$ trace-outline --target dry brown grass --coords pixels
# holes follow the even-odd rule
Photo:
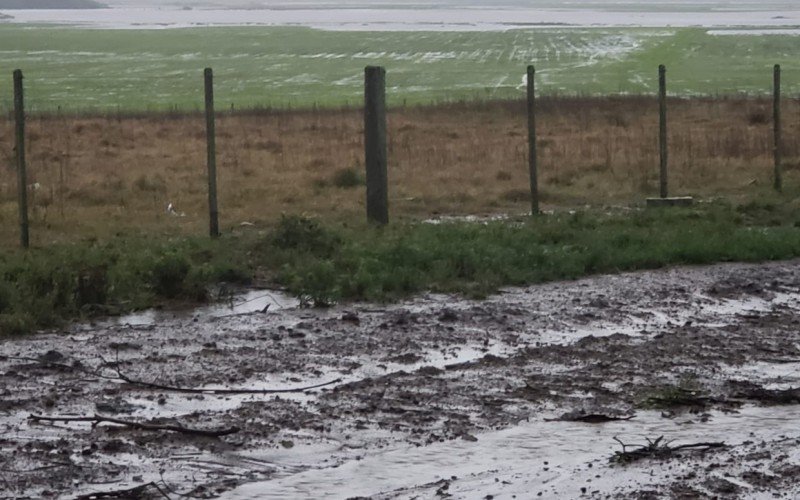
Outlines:
[[[30,117],[29,122],[29,180],[40,187],[32,192],[32,233],[35,243],[79,237],[99,237],[130,229],[170,232],[204,232],[206,225],[205,135],[203,116],[149,116],[121,117]],[[228,113],[218,118],[220,208],[223,230],[244,222],[265,223],[284,213],[301,213],[346,219],[363,216],[363,187],[337,187],[336,177],[344,169],[363,170],[362,119],[358,110]],[[524,102],[491,102],[399,109],[390,112],[390,197],[393,216],[421,217],[442,213],[524,212],[527,207],[527,155]],[[636,203],[657,192],[657,105],[651,97],[622,98],[550,98],[539,101],[540,179],[545,208]],[[755,196],[771,183],[771,102],[756,98],[674,100],[670,104],[670,156],[672,193],[700,196]],[[13,124],[6,119],[0,126],[6,173],[0,186],[0,221],[4,228],[0,241],[14,241],[16,232],[15,178],[13,172]],[[800,161],[800,100],[785,101],[786,185],[797,184]],[[170,201],[187,216],[180,218],[167,216],[165,209]]]

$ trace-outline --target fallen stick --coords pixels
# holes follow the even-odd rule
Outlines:
[[[200,394],[215,394],[226,395],[249,394],[269,394],[298,393],[327,386],[341,382],[341,378],[323,383],[296,388],[278,389],[224,389],[202,388],[191,388],[179,386],[174,386],[148,382],[131,378],[121,372],[117,369],[117,378],[129,384],[162,391],[183,393]]]
[[[274,389],[225,389],[191,388],[153,383],[131,378],[115,367],[116,376],[105,375],[98,370],[90,370],[81,365],[73,366],[62,363],[51,362],[29,357],[10,356],[0,355],[0,359],[31,361],[46,366],[84,373],[106,380],[121,380],[129,384],[162,391],[195,394],[218,394],[222,395],[298,393],[331,385],[341,382],[341,378],[318,384],[296,388]],[[108,361],[103,360],[106,365],[111,365]]]
[[[69,371],[81,371],[85,372],[86,370],[79,366],[74,366],[63,363],[54,362],[45,360],[38,358],[19,356],[14,356],[0,355],[0,359],[9,360],[25,361],[29,361],[35,363],[39,365],[53,368],[57,368]]]
[[[154,482],[150,482],[131,488],[85,494],[76,496],[73,500],[94,500],[104,498],[129,499],[134,499],[143,498],[146,491],[151,488],[155,489],[165,498],[169,499],[170,497]]]
[[[240,428],[234,427],[213,430],[209,430],[188,428],[177,424],[164,424],[144,423],[120,419],[98,415],[79,417],[57,416],[53,417],[31,414],[28,419],[34,422],[91,422],[93,426],[103,422],[121,425],[136,429],[151,431],[168,431],[191,435],[210,437],[221,437],[239,432]]]
[[[664,437],[660,436],[654,440],[647,438],[648,445],[634,445],[626,444],[616,437],[612,438],[622,446],[622,451],[616,451],[611,458],[612,462],[627,464],[645,458],[668,458],[673,456],[677,452],[685,450],[707,451],[712,449],[728,447],[724,442],[703,442],[693,443],[675,446],[670,446],[670,442],[663,442]],[[635,448],[629,451],[628,448]]]

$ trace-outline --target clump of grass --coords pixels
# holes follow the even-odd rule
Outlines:
[[[257,275],[284,286],[308,305],[323,306],[346,300],[388,301],[422,291],[452,292],[480,298],[506,285],[521,285],[579,277],[589,274],[653,268],[677,264],[706,264],[715,262],[773,260],[800,256],[800,229],[790,203],[761,206],[737,206],[721,202],[694,207],[607,214],[580,212],[484,223],[394,223],[386,227],[331,225],[303,216],[285,216],[264,236],[244,235],[216,240],[198,239],[125,238],[106,243],[87,242],[0,256],[0,334],[14,334],[62,324],[69,320],[142,308],[164,301],[195,302],[206,299],[209,286],[222,281],[241,282]]]
[[[364,174],[359,170],[352,167],[339,169],[334,175],[331,182],[333,186],[340,188],[352,188],[362,186],[366,184],[366,180]]]
[[[693,377],[683,377],[677,384],[660,386],[647,392],[642,399],[641,404],[643,408],[668,410],[680,407],[692,407],[705,406],[712,402],[712,398],[708,397],[702,389],[698,381]]]
[[[301,216],[282,215],[280,220],[267,239],[272,246],[278,249],[294,253],[307,254],[317,257],[325,258],[331,256],[341,244],[341,238],[331,230],[323,226],[318,220]]]
[[[319,245],[293,244],[303,252],[273,253],[272,267],[281,271],[274,277],[298,296],[311,298],[312,303],[328,303],[344,300],[388,300],[424,290],[463,293],[480,298],[504,285],[521,285],[560,279],[572,279],[588,274],[655,268],[676,264],[704,264],[722,261],[752,261],[787,258],[800,255],[800,233],[789,216],[783,225],[752,226],[759,221],[742,219],[734,206],[718,204],[707,207],[673,210],[650,210],[629,215],[597,215],[583,212],[506,222],[391,225],[387,228],[325,229],[309,222],[291,221],[291,226],[311,224],[306,241],[320,241]]]
[[[244,255],[233,256],[242,250],[227,243],[191,239],[169,240],[151,240],[141,237],[122,239],[103,244],[90,242],[67,245],[57,245],[27,253],[7,254],[0,261],[0,336],[25,333],[35,329],[57,327],[69,321],[145,308],[165,301],[194,303],[206,299],[208,286],[221,281],[246,282],[251,274]]]
[[[136,178],[133,184],[136,189],[143,192],[153,192],[162,193],[166,191],[166,182],[163,176],[159,174],[152,176],[143,174]]]

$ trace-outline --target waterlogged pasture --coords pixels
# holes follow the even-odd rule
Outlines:
[[[741,33],[724,36],[696,28],[561,28],[514,30],[497,32],[342,32],[286,27],[240,27],[161,30],[107,30],[7,25],[0,27],[0,74],[8,74],[0,83],[3,108],[11,106],[11,70],[21,68],[25,73],[28,105],[33,111],[106,109],[141,110],[175,108],[191,110],[202,106],[202,68],[210,65],[216,72],[218,107],[342,105],[361,103],[363,66],[377,63],[387,66],[390,101],[396,104],[468,99],[522,98],[526,63],[537,65],[539,90],[544,94],[577,94],[652,93],[655,89],[657,64],[668,64],[671,93],[686,94],[769,93],[772,64],[783,63],[785,87],[788,92],[800,91],[800,72],[792,67],[800,57],[800,45],[792,34],[753,36]]]

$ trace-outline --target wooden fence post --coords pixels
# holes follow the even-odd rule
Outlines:
[[[387,166],[387,136],[385,82],[385,71],[384,67],[366,66],[365,71],[365,99],[364,122],[365,158],[367,193],[367,221],[383,225],[388,223],[388,189]]]
[[[217,195],[216,160],[215,127],[214,96],[213,89],[213,72],[211,68],[205,68],[204,72],[205,90],[205,105],[207,136],[207,157],[208,179],[209,221],[210,235],[213,239],[219,236],[219,229]]]
[[[774,144],[773,148],[774,156],[774,189],[780,192],[782,189],[782,147],[781,114],[781,67],[777,63],[774,67],[773,104],[773,134]]]
[[[15,129],[18,190],[19,215],[20,231],[20,243],[23,248],[29,248],[29,228],[27,198],[27,183],[25,149],[25,118],[23,88],[23,78],[22,71],[18,69],[13,72],[14,93]]]
[[[529,157],[529,168],[531,199],[531,211],[532,215],[537,215],[540,211],[539,206],[538,183],[537,145],[535,103],[535,67],[530,64],[527,68],[527,107],[528,129]]]
[[[660,162],[660,198],[668,198],[668,155],[667,132],[667,105],[666,100],[667,96],[666,87],[666,68],[663,64],[659,66],[659,140]]]

